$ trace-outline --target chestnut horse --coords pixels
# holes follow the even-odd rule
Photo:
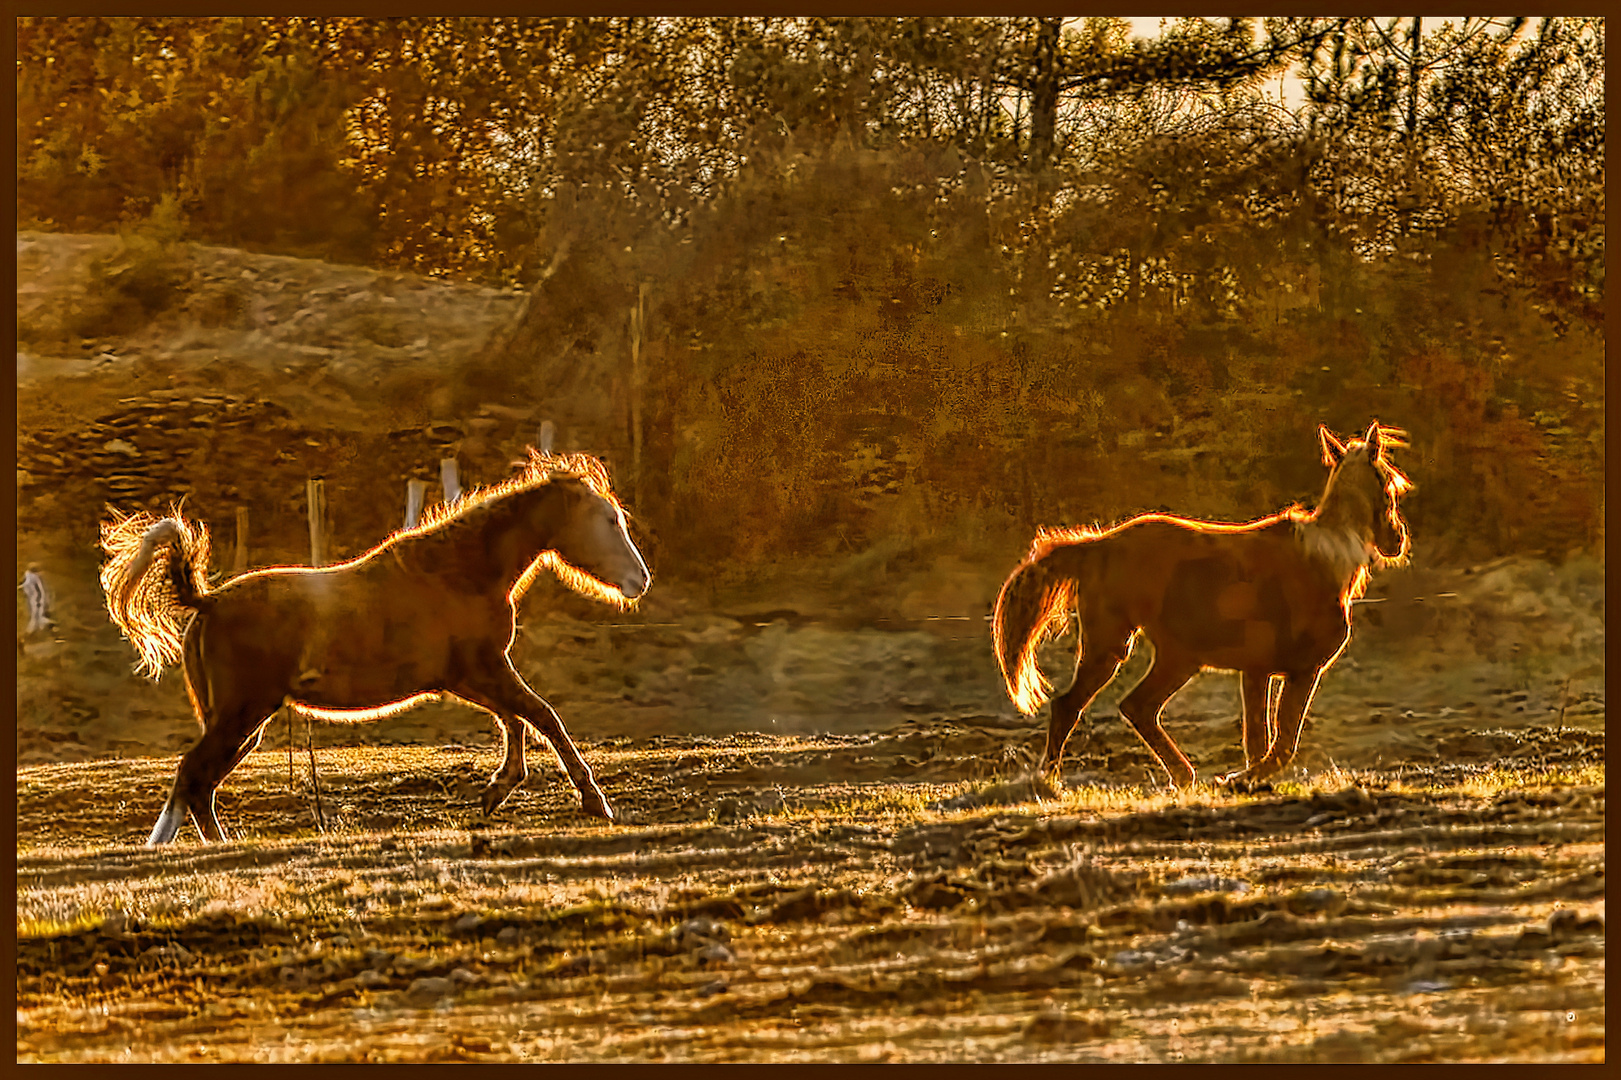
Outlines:
[[[210,542],[206,527],[186,521],[176,509],[169,518],[118,514],[102,525],[102,544],[109,557],[100,574],[111,617],[141,654],[138,667],[154,678],[163,667],[181,659],[188,694],[204,734],[181,759],[171,794],[148,841],[149,847],[173,841],[189,812],[205,842],[225,839],[214,809],[215,788],[258,743],[268,719],[285,703],[330,720],[367,720],[392,715],[422,700],[448,694],[496,715],[504,733],[504,761],[482,793],[482,810],[489,815],[525,779],[524,726],[546,737],[589,813],[611,820],[614,814],[554,710],[531,690],[510,662],[518,601],[543,566],[587,596],[627,608],[649,587],[650,573],[632,541],[600,460],[584,455],[555,456],[531,452],[523,470],[504,484],[470,493],[349,562],[318,569],[279,567],[246,573],[210,589],[206,578]]]
[[[1279,772],[1293,759],[1305,715],[1320,678],[1350,640],[1350,603],[1363,593],[1371,569],[1405,560],[1410,540],[1397,503],[1411,483],[1384,457],[1387,449],[1407,445],[1402,431],[1374,423],[1361,438],[1342,443],[1324,426],[1319,431],[1324,463],[1332,470],[1316,510],[1309,514],[1297,506],[1246,524],[1214,523],[1148,513],[1106,530],[1081,528],[1039,530],[1029,555],[1007,578],[998,597],[992,626],[995,651],[1009,695],[1023,713],[1034,714],[1052,689],[1037,665],[1037,649],[1079,607],[1079,653],[1072,685],[1054,700],[1042,768],[1054,769],[1082,712],[1116,673],[1136,632],[1144,632],[1154,647],[1153,667],[1118,707],[1178,787],[1192,784],[1195,770],[1160,724],[1164,703],[1204,667],[1241,672],[1243,770],[1221,778],[1222,782],[1259,780]]]

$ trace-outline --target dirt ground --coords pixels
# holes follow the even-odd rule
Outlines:
[[[18,593],[18,1058],[22,1061],[814,1060],[821,1061],[1602,1061],[1604,1057],[1604,562],[1509,557],[1480,567],[1413,566],[1376,577],[1347,653],[1322,682],[1295,764],[1270,791],[1173,791],[1113,707],[1150,654],[1143,648],[1073,741],[1058,785],[1030,776],[1043,721],[1017,717],[996,679],[984,614],[1002,568],[936,566],[871,587],[907,599],[876,616],[843,598],[793,590],[717,598],[662,582],[636,613],[607,612],[542,581],[525,601],[514,662],[563,717],[621,817],[612,826],[585,818],[546,749],[532,750],[530,780],[488,821],[476,804],[500,751],[490,717],[448,701],[365,726],[299,721],[290,765],[283,717],[219,791],[230,844],[143,849],[181,753],[197,735],[177,672],[147,683],[100,606],[92,526],[103,502],[143,506],[181,484],[216,523],[216,561],[228,551],[232,502],[252,504],[260,560],[303,526],[266,477],[329,470],[339,506],[346,460],[404,469],[451,443],[430,396],[377,422],[368,394],[398,399],[513,316],[521,296],[346,268],[200,248],[190,311],[119,340],[36,344],[19,353],[19,564],[38,564],[52,593],[54,626],[32,634]],[[1165,724],[1205,779],[1239,765],[1236,676],[1204,674],[1170,701]],[[87,261],[111,240],[20,236],[19,320],[47,328],[80,301]],[[531,437],[534,414],[495,404],[453,434],[473,476]],[[1043,655],[1060,686],[1074,645],[1065,637]],[[314,741],[319,821],[305,740]]]
[[[1081,786],[1052,791],[1013,770],[1005,780],[986,775],[1028,742],[1003,730],[923,722],[864,737],[661,737],[585,747],[622,823],[586,822],[555,770],[542,771],[487,823],[477,819],[476,794],[497,759],[493,750],[424,747],[325,749],[319,766],[326,834],[315,832],[307,778],[290,787],[282,753],[257,752],[229,780],[221,802],[238,842],[153,852],[137,847],[171,775],[166,757],[30,767],[19,774],[18,1058],[24,1061],[814,1060],[821,1061],[1603,1061],[1604,1051],[1603,733],[1535,726],[1486,738],[1445,760],[1474,770],[1456,782],[1368,771],[1240,797],[1200,790],[1184,796]],[[1108,739],[1077,763],[1095,771],[1130,751]]]

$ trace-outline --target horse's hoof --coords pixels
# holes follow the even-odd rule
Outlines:
[[[615,814],[605,799],[600,800],[582,800],[582,811],[588,814],[612,822],[615,818]]]
[[[1252,794],[1270,792],[1274,789],[1271,783],[1243,773],[1234,773],[1218,778],[1217,783],[1239,794]]]
[[[481,808],[483,816],[489,817],[501,806],[509,795],[511,791],[501,791],[493,789],[486,789],[481,798]]]

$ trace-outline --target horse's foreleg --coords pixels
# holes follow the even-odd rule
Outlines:
[[[497,708],[496,715],[503,731],[505,755],[502,766],[492,777],[481,798],[482,811],[485,816],[492,814],[527,777],[527,765],[525,759],[525,725],[523,719],[514,713]]]
[[[1277,695],[1274,738],[1271,746],[1261,757],[1244,770],[1222,778],[1223,782],[1261,780],[1276,774],[1288,766],[1295,756],[1305,716],[1321,675],[1319,671],[1303,675],[1289,675],[1284,677],[1282,688]]]
[[[1178,656],[1167,649],[1157,653],[1154,663],[1145,677],[1120,704],[1120,711],[1165,769],[1174,787],[1186,787],[1193,782],[1195,774],[1193,767],[1164,729],[1159,714],[1170,697],[1198,672],[1200,664],[1190,658]]]
[[[506,754],[502,769],[496,773],[482,798],[485,814],[492,812],[525,778],[522,722],[528,722],[550,743],[561,766],[580,794],[584,812],[611,820],[614,812],[595,782],[593,773],[573,743],[555,710],[532,690],[503,657],[504,670],[478,681],[476,685],[451,691],[497,713],[506,730]]]
[[[1251,767],[1263,757],[1274,741],[1274,728],[1271,717],[1273,676],[1268,671],[1243,671],[1241,678],[1242,718],[1242,740],[1246,767]]]
[[[1274,740],[1272,746],[1257,765],[1257,773],[1263,777],[1280,771],[1292,761],[1296,753],[1305,717],[1321,676],[1320,670],[1303,676],[1287,675],[1278,696]]]

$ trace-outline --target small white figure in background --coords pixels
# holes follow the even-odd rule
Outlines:
[[[31,564],[25,574],[20,589],[24,594],[29,607],[29,621],[26,631],[31,634],[43,631],[55,625],[49,614],[50,597],[36,564]]]

